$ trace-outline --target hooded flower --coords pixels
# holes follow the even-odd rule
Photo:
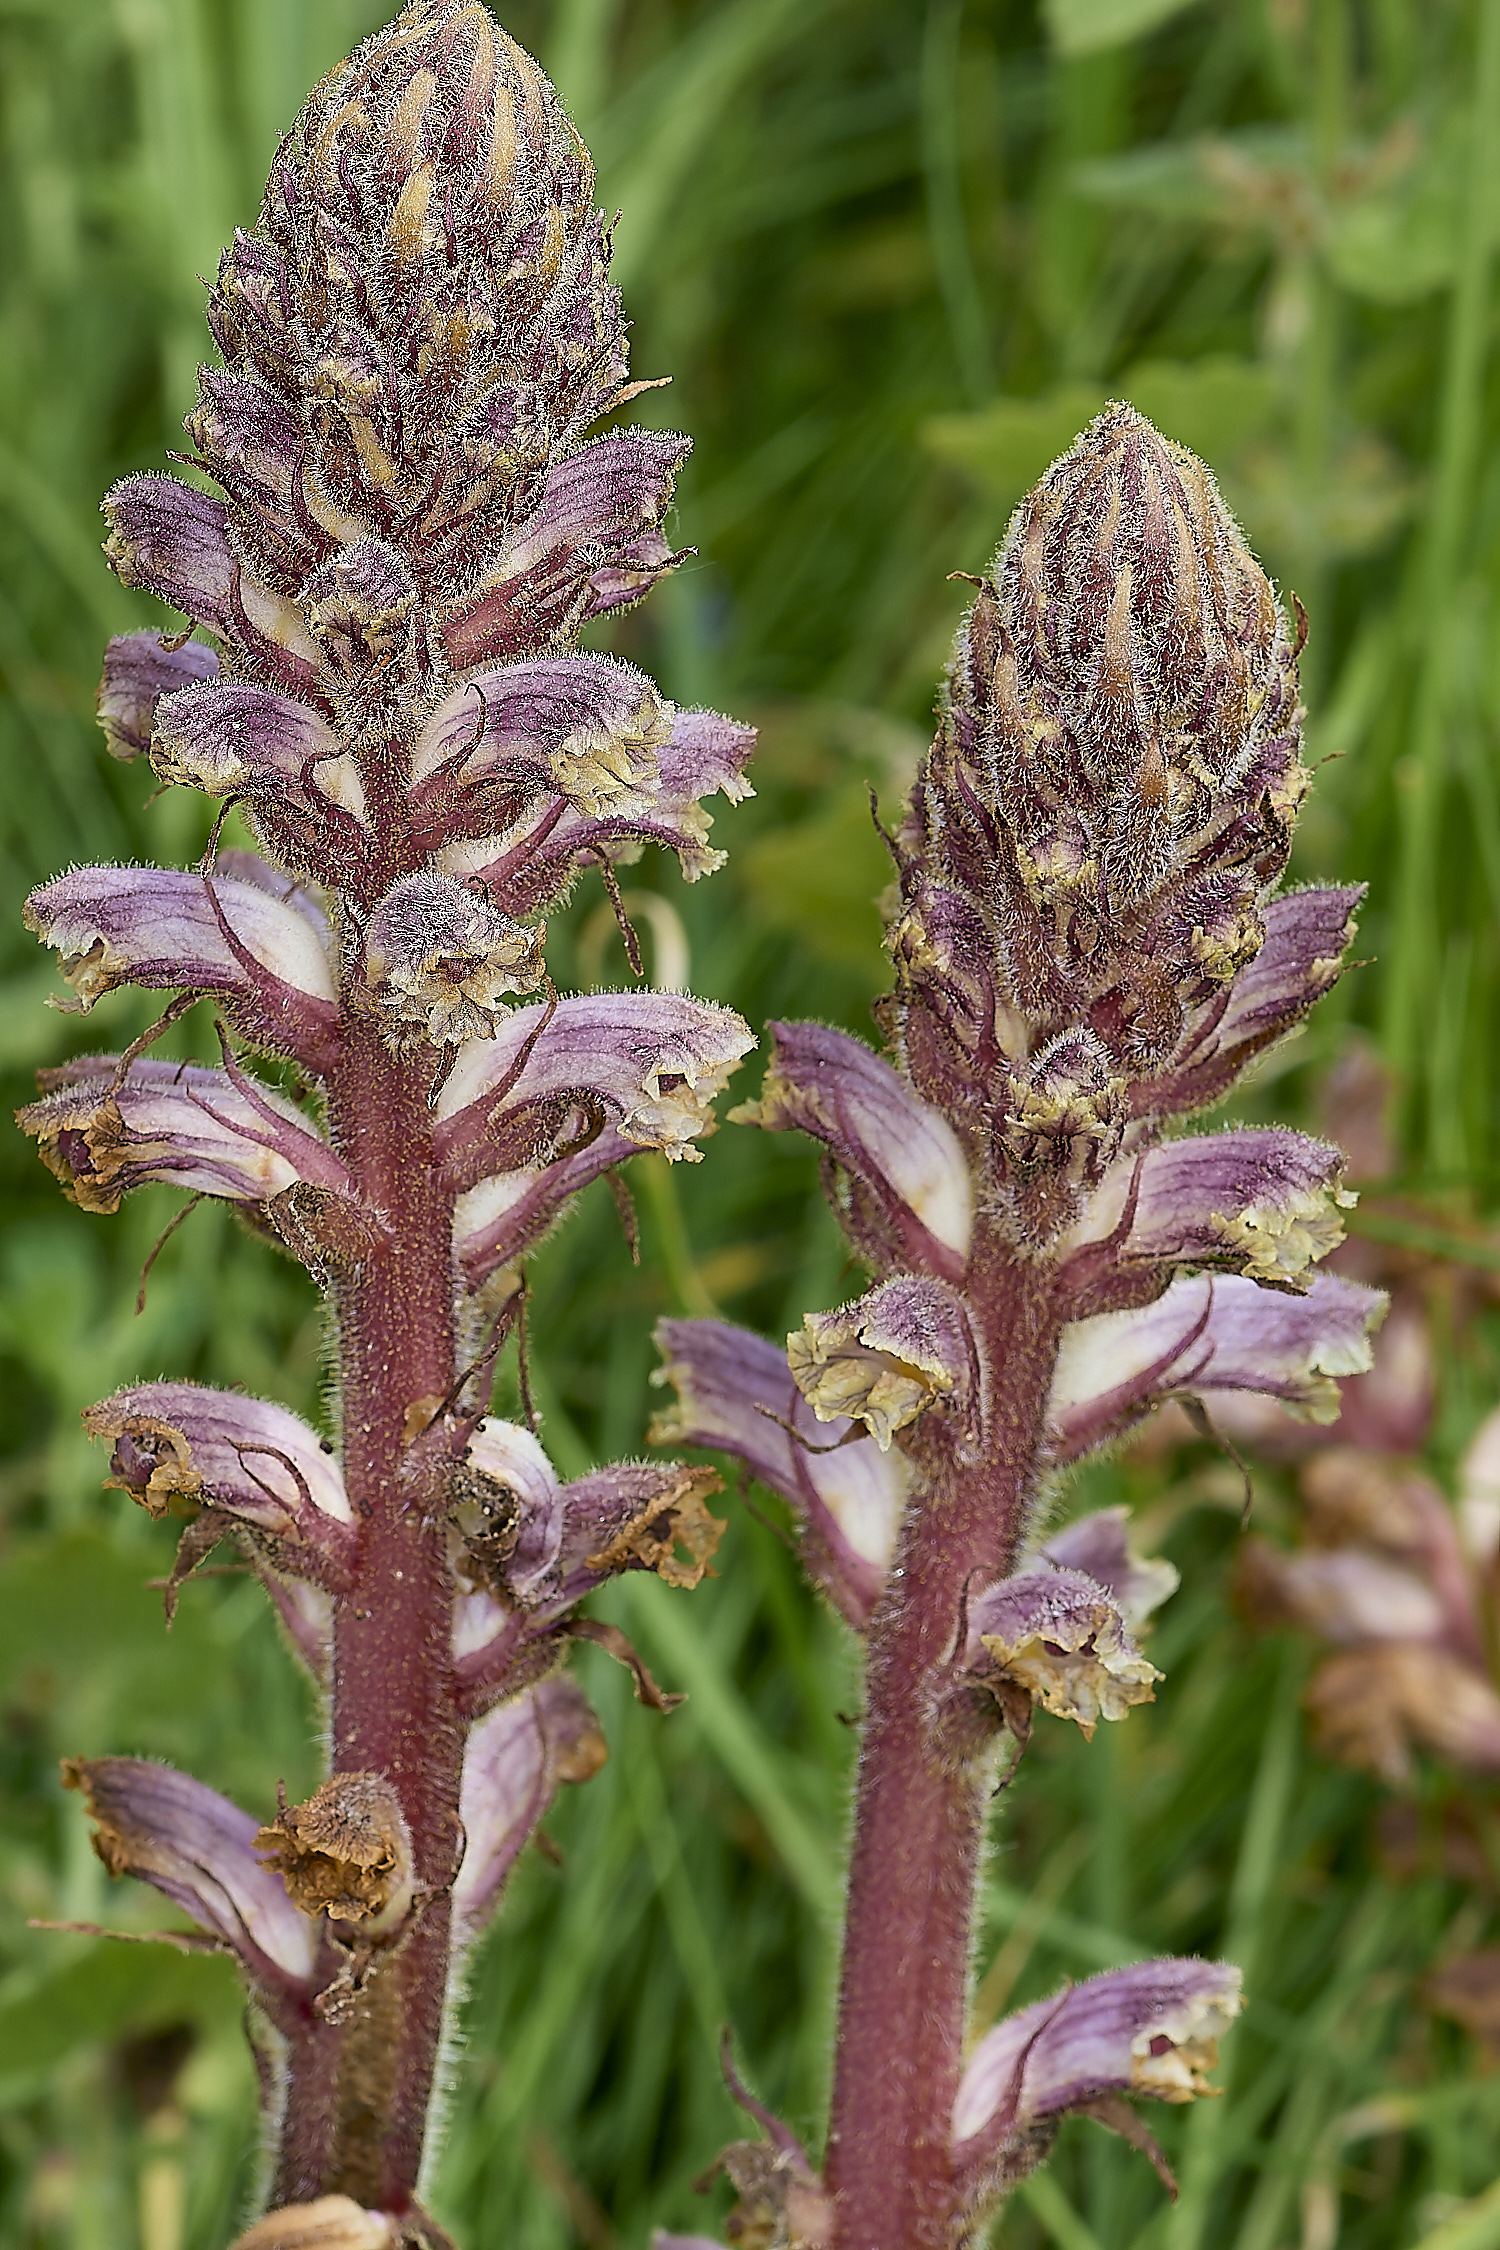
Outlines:
[[[940,1283],[900,1275],[835,1313],[808,1315],[801,1330],[788,1337],[788,1364],[795,1382],[820,1422],[854,1419],[864,1422],[882,1451],[889,1450],[894,1433],[914,1421],[928,1406],[941,1402],[965,1425],[972,1426],[980,1382],[978,1354],[961,1297]]]
[[[650,1432],[652,1443],[696,1445],[735,1455],[763,1482],[786,1498],[802,1521],[804,1557],[812,1574],[852,1625],[867,1625],[891,1558],[912,1472],[900,1451],[882,1450],[848,1418],[819,1423],[796,1384],[785,1355],[764,1340],[724,1322],[667,1320],[655,1331],[665,1362],[654,1380],[673,1386],[678,1402],[657,1418]]]
[[[1099,1583],[1078,1570],[1050,1566],[1025,1570],[985,1590],[969,1603],[966,1663],[975,1677],[1010,1681],[1028,1692],[1053,1715],[1074,1720],[1089,1739],[1099,1718],[1120,1719],[1133,1704],[1153,1700],[1153,1683],[1162,1676],[1133,1645],[1115,1602]]]
[[[350,1174],[321,1138],[309,1130],[293,1102],[238,1072],[138,1059],[123,1069],[115,1057],[88,1057],[43,1075],[44,1097],[17,1113],[22,1129],[37,1139],[42,1159],[83,1209],[113,1213],[129,1190],[154,1180],[241,1203],[271,1206],[303,1187],[350,1209],[351,1223],[359,1224]]]
[[[83,1793],[95,1825],[95,1850],[113,1876],[129,1874],[153,1885],[188,1914],[216,1944],[235,1953],[255,1986],[271,2004],[307,1994],[317,1951],[314,1926],[291,1900],[280,1877],[262,1864],[253,1847],[258,1823],[211,1789],[169,1768],[131,1757],[64,1761],[64,1784]]]
[[[471,1287],[511,1260],[544,1234],[562,1205],[590,1180],[642,1149],[658,1149],[669,1161],[698,1159],[695,1142],[717,1129],[711,1104],[754,1038],[732,1011],[673,995],[639,992],[581,997],[514,1010],[493,1038],[463,1047],[437,1101],[437,1148],[460,1195],[455,1232],[458,1254]]]
[[[1148,1961],[1086,1980],[1005,2020],[980,2041],[967,2064],[954,2106],[954,2165],[976,2181],[987,2174],[1009,2180],[1030,2171],[1046,2152],[1056,2121],[1069,2110],[1085,2110],[1126,2094],[1142,2094],[1177,2104],[1211,2091],[1206,2075],[1215,2065],[1218,2042],[1241,2006],[1240,1973],[1230,1966],[1189,1959]]]
[[[326,1066],[335,1050],[337,1014],[331,966],[315,929],[303,914],[254,883],[226,875],[122,867],[85,869],[57,879],[32,894],[24,909],[27,925],[60,954],[62,973],[76,996],[71,1006],[83,1012],[119,983],[216,994],[244,1033],[317,1069]]]

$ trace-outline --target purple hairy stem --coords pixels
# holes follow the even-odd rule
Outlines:
[[[85,1057],[49,1074],[21,1121],[69,1195],[101,1213],[150,1180],[228,1199],[302,1261],[327,1297],[337,1343],[337,1445],[274,1404],[166,1380],[121,1391],[85,1418],[112,1447],[110,1480],[153,1513],[187,1519],[166,1599],[224,1538],[244,1551],[327,1698],[331,1772],[311,1798],[258,1825],[206,1786],[132,1759],[69,1762],[108,1867],[158,1886],[244,1969],[273,2145],[273,2212],[243,2239],[256,2250],[315,2238],[335,2250],[443,2242],[417,2200],[454,1970],[560,1783],[586,1781],[607,1752],[585,1698],[558,1671],[575,1630],[636,1663],[641,1692],[668,1707],[621,1634],[575,1611],[610,1574],[636,1568],[696,1586],[724,1527],[706,1508],[719,1480],[706,1469],[621,1463],[563,1485],[533,1431],[487,1415],[493,1367],[525,1300],[521,1261],[583,1186],[643,1148],[693,1160],[729,1073],[755,1042],[731,1011],[653,990],[560,998],[546,974],[544,913],[584,874],[665,845],[691,880],[717,867],[705,797],[743,797],[752,733],[713,713],[676,710],[634,666],[577,649],[583,624],[637,601],[677,560],[660,530],[686,439],[594,424],[631,396],[623,320],[588,157],[540,70],[471,0],[415,0],[318,86],[278,154],[257,228],[225,250],[208,315],[223,366],[204,369],[188,431],[218,498],[162,474],[128,478],[105,501],[113,567],[204,630],[206,641],[137,632],[111,644],[98,706],[111,752],[243,809],[260,851],[224,850],[193,870],[77,869],[32,894],[26,919],[58,955],[79,1012],[120,982],[178,994],[153,1034],[122,1057]],[[170,1064],[144,1050],[198,996],[220,1010],[221,1067]],[[246,1050],[294,1063],[314,1099],[299,1104],[244,1068]]]
[[[1357,891],[1277,892],[1305,787],[1293,632],[1203,466],[1125,406],[1110,406],[1024,501],[957,637],[934,742],[892,843],[900,890],[889,938],[896,988],[876,1009],[888,1054],[818,1025],[778,1025],[762,1091],[736,1118],[820,1141],[830,1199],[872,1286],[846,1305],[809,1314],[782,1354],[719,1323],[666,1322],[661,1337],[678,1402],[655,1434],[738,1453],[799,1515],[808,1569],[869,1646],[826,2172],[729,2150],[742,2231],[817,2250],[954,2250],[977,2237],[996,2198],[1044,2157],[1061,2114],[1084,2110],[1166,2165],[1125,2096],[1191,2100],[1239,2003],[1238,1972],[1224,1964],[1157,1962],[1097,1979],[1000,2025],[966,2057],[973,1906],[988,1799],[1016,1773],[1038,1708],[1092,1730],[1149,1697],[1158,1674],[1134,1637],[1177,1574],[1131,1554],[1120,1509],[1045,1534],[1057,1470],[1126,1430],[1163,1397],[1259,1391],[1316,1420],[1338,1412],[1337,1378],[1366,1368],[1379,1295],[1313,1269],[1340,1237],[1341,1152],[1280,1128],[1165,1138],[1167,1126],[1216,1099],[1332,985],[1352,930]]]
[[[994,1403],[997,1443],[968,1466],[935,1457],[907,1516],[886,1589],[869,1628],[866,1719],[859,1773],[837,2037],[838,2065],[825,2174],[848,2243],[942,2244],[949,2240],[954,2197],[951,2120],[962,2064],[973,1905],[990,1779],[985,1714],[943,1691],[963,1656],[954,1639],[968,1586],[1008,1575],[1030,1517],[1036,1473],[1035,1402],[1048,1388],[1058,1338],[1049,1277],[997,1260],[990,1287],[978,1286],[992,1318],[987,1343],[1001,1386]]]

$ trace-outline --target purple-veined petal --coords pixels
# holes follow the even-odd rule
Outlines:
[[[573,1680],[554,1677],[484,1715],[469,1731],[459,1804],[466,1851],[453,1891],[455,1938],[459,1946],[470,1942],[488,1922],[512,1866],[546,1812],[560,1783],[585,1781],[604,1764],[608,1751],[593,1710]]]
[[[885,1241],[896,1258],[958,1280],[966,1262],[973,1224],[973,1188],[970,1169],[954,1130],[938,1111],[920,1099],[889,1064],[851,1035],[821,1025],[772,1023],[773,1055],[759,1096],[733,1112],[734,1120],[772,1130],[800,1129],[823,1143],[847,1174],[856,1200],[850,1214],[858,1234]]]
[[[1263,1287],[1237,1275],[1180,1277],[1151,1305],[1074,1322],[1065,1327],[1047,1412],[1054,1459],[1071,1460],[1124,1431],[1153,1405],[1172,1393],[1194,1394],[1210,1401],[1216,1393],[1251,1391],[1275,1398],[1303,1419],[1329,1422],[1338,1413],[1337,1377],[1361,1372],[1371,1364],[1370,1334],[1386,1307],[1381,1293],[1323,1273],[1301,1297]]]
[[[110,1483],[131,1493],[153,1515],[189,1513],[196,1506],[212,1507],[272,1537],[278,1558],[292,1570],[300,1565],[323,1583],[340,1583],[352,1565],[355,1541],[352,1514],[337,1461],[302,1419],[276,1403],[184,1382],[159,1382],[130,1387],[84,1412],[84,1425],[91,1436],[113,1442]]]
[[[83,1792],[96,1826],[95,1849],[112,1875],[130,1875],[153,1885],[194,1919],[202,1929],[236,1953],[252,1981],[274,1994],[304,1989],[312,1976],[317,1940],[315,1925],[292,1904],[280,1876],[262,1864],[252,1847],[261,1824],[214,1790],[168,1767],[132,1757],[65,1761],[66,1784]]]
[[[448,832],[474,834],[474,816],[505,802],[506,793],[564,799],[589,816],[626,806],[642,809],[651,802],[659,777],[658,755],[670,734],[671,712],[649,679],[635,667],[603,655],[581,654],[523,662],[477,674],[451,692],[427,720],[412,749],[411,788],[419,828],[433,842],[447,827],[440,813],[445,801],[466,821]]]
[[[978,1349],[962,1297],[943,1283],[927,1277],[899,1274],[834,1312],[808,1315],[801,1330],[788,1336],[787,1357],[792,1376],[820,1422],[862,1420],[882,1451],[889,1450],[893,1434],[937,1402],[950,1411],[958,1428],[972,1435],[979,1406],[981,1379]]]
[[[312,891],[284,869],[247,848],[231,847],[220,851],[215,860],[215,870],[237,881],[261,890],[301,915],[313,931],[325,956],[332,958],[334,941],[328,916]]]
[[[135,1060],[119,1083],[116,1057],[89,1057],[40,1075],[48,1092],[16,1114],[23,1130],[37,1138],[42,1159],[82,1209],[112,1213],[129,1190],[154,1180],[234,1201],[265,1203],[303,1184],[355,1205],[353,1185],[341,1161],[306,1125],[293,1104],[272,1089],[218,1070],[157,1060]]]
[[[674,1386],[678,1402],[659,1418],[651,1433],[652,1443],[695,1445],[727,1452],[743,1460],[757,1478],[787,1499],[803,1519],[805,1552],[809,1567],[847,1619],[859,1628],[868,1623],[891,1559],[912,1472],[899,1451],[882,1452],[868,1435],[844,1443],[856,1424],[819,1424],[793,1380],[785,1356],[766,1340],[725,1322],[667,1319],[655,1332],[666,1363],[653,1380]]]
[[[579,621],[637,600],[677,560],[658,528],[669,502],[677,470],[690,448],[690,440],[666,433],[629,429],[609,433],[549,467],[537,507],[517,528],[499,564],[442,631],[447,655],[456,672],[563,635]]]
[[[285,1574],[262,1555],[258,1564],[260,1579],[271,1599],[290,1646],[320,1685],[327,1686],[331,1664],[334,1616],[332,1595],[306,1577]]]
[[[491,1172],[517,1170],[545,1162],[610,1126],[633,1148],[658,1149],[670,1159],[698,1160],[693,1142],[716,1129],[711,1105],[738,1061],[756,1044],[744,1021],[727,1009],[673,994],[639,991],[569,997],[550,1013],[539,1005],[513,1011],[494,1039],[472,1042],[462,1050],[437,1102],[438,1147],[456,1184],[465,1186]]]
[[[1004,1679],[1022,1687],[1055,1716],[1075,1721],[1088,1738],[1099,1719],[1121,1719],[1132,1705],[1153,1699],[1153,1683],[1162,1676],[1132,1643],[1116,1603],[1099,1583],[1080,1571],[1043,1566],[1023,1570],[986,1588],[969,1603],[965,1666],[976,1677]]]
[[[691,1590],[706,1576],[726,1523],[712,1516],[704,1502],[723,1488],[715,1471],[681,1463],[613,1462],[569,1483],[563,1490],[563,1534],[559,1568],[558,1596],[570,1605],[609,1576],[628,1570],[652,1570],[668,1585]]]
[[[446,846],[441,864],[481,882],[516,912],[532,912],[563,892],[576,869],[604,859],[630,861],[647,842],[676,852],[685,880],[694,881],[722,866],[725,855],[707,844],[712,821],[700,800],[720,792],[736,803],[752,793],[742,771],[755,745],[754,731],[708,711],[673,711],[665,705],[672,731],[657,753],[657,775],[650,788],[640,787],[595,814],[547,795],[534,800],[506,831]]]
[[[31,894],[23,910],[27,926],[61,956],[61,970],[83,1011],[119,983],[222,994],[247,1034],[318,1067],[333,1051],[338,1019],[332,966],[317,934],[303,915],[262,888],[225,875],[135,867],[92,867],[61,876]]]
[[[1264,1281],[1293,1286],[1344,1237],[1339,1211],[1357,1200],[1340,1186],[1344,1162],[1341,1150],[1285,1128],[1246,1128],[1174,1140],[1115,1160],[1089,1202],[1081,1220],[1059,1247],[1065,1261],[1071,1251],[1087,1267],[1091,1245],[1104,1244],[1118,1263],[1152,1262],[1222,1267]]]
[[[1356,927],[1354,917],[1364,893],[1363,886],[1296,890],[1271,900],[1264,910],[1265,936],[1261,946],[1210,1003],[1198,1010],[1178,1054],[1160,1076],[1137,1081],[1130,1091],[1137,1115],[1169,1116],[1202,1108],[1221,1098],[1256,1057],[1296,1025],[1337,980]]]
[[[230,634],[231,587],[235,566],[224,503],[163,472],[130,477],[113,487],[102,505],[110,533],[105,552],[123,583],[146,588],[174,608],[196,619],[223,638]]]
[[[1101,1585],[1111,1595],[1128,1627],[1138,1627],[1176,1590],[1181,1578],[1175,1566],[1164,1558],[1144,1558],[1133,1552],[1128,1539],[1129,1508],[1122,1505],[1091,1512],[1048,1537],[1037,1550],[1041,1558],[1059,1570],[1080,1571]]]
[[[268,681],[299,693],[315,689],[322,666],[321,652],[298,608],[247,572],[231,546],[225,504],[165,474],[155,472],[129,477],[109,491],[102,506],[110,532],[104,551],[124,584],[143,587],[235,647]]]
[[[568,1145],[568,1131],[538,1123],[537,1134],[545,1160],[494,1174],[458,1196],[455,1208],[454,1239],[456,1257],[467,1287],[474,1291],[544,1238],[570,1199],[606,1171],[640,1153],[637,1145],[625,1140],[617,1130],[607,1127],[588,1139],[593,1123],[574,1111],[574,1131],[584,1144],[578,1153],[545,1159],[548,1145]]]
[[[164,781],[197,787],[210,794],[239,796],[274,817],[283,807],[309,818],[337,808],[360,828],[368,828],[368,814],[357,760],[339,742],[325,719],[302,702],[242,682],[212,682],[184,689],[159,703],[151,748],[152,766]]]
[[[1229,2028],[1241,2005],[1240,1972],[1231,1966],[1190,1959],[1161,1959],[1114,1970],[1086,1980],[1005,2020],[979,2042],[961,2079],[954,2110],[955,2166],[961,2171],[984,2165],[1012,2135],[1109,2094],[1138,2093],[1181,2104],[1208,2090],[1206,2075],[1216,2061],[1218,2039]]]
[[[109,642],[98,693],[97,712],[111,755],[129,761],[150,749],[158,701],[192,684],[216,679],[219,670],[217,651],[193,639],[175,648],[164,645],[160,632],[147,630],[114,637]]]

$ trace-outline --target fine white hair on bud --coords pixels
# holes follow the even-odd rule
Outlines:
[[[379,1005],[387,1038],[399,1050],[427,1041],[442,1048],[493,1035],[498,1011],[505,998],[534,991],[544,974],[545,928],[524,926],[494,907],[482,893],[438,872],[422,870],[404,878],[384,898],[369,921],[365,937],[365,973]]]

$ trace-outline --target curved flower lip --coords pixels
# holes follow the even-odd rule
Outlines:
[[[220,666],[216,650],[194,639],[174,648],[165,645],[160,632],[146,629],[110,639],[97,699],[98,718],[112,756],[129,761],[150,749],[158,701],[191,684],[216,680]]]
[[[493,1040],[473,1041],[461,1051],[436,1105],[438,1152],[454,1185],[465,1187],[489,1173],[534,1164],[555,1141],[562,1116],[538,1133],[542,1105],[581,1104],[595,1113],[594,1131],[607,1124],[633,1149],[656,1149],[672,1160],[698,1160],[693,1142],[716,1129],[711,1104],[739,1060],[756,1044],[746,1024],[729,1009],[671,994],[641,991],[566,997],[549,1015],[542,1005],[515,1010]]]
[[[1121,1719],[1132,1705],[1153,1699],[1153,1683],[1162,1677],[1131,1641],[1118,1607],[1103,1586],[1080,1570],[1044,1566],[1021,1571],[986,1588],[969,1604],[965,1667],[978,1678],[999,1677],[1021,1685],[1053,1715],[1075,1721],[1088,1739],[1099,1719]]]
[[[773,1130],[800,1129],[823,1143],[865,1196],[850,1217],[865,1231],[883,1230],[899,1258],[950,1280],[961,1279],[973,1228],[973,1183],[963,1149],[947,1120],[906,1085],[892,1066],[851,1035],[816,1024],[769,1024],[775,1046],[760,1095],[731,1112],[733,1120]]]
[[[1230,2026],[1242,2003],[1239,1969],[1202,1960],[1165,1958],[1136,1964],[1085,1980],[1006,2019],[977,2044],[960,2082],[953,2118],[955,2168],[964,2171],[988,2161],[1008,2138],[1037,2123],[1113,2093],[1141,2093],[1179,2104],[1207,2091],[1206,2074],[1216,2059],[1216,2041]]]
[[[1114,1601],[1128,1627],[1139,1627],[1177,1588],[1181,1577],[1175,1566],[1163,1558],[1141,1558],[1130,1548],[1128,1536],[1129,1508],[1122,1505],[1090,1512],[1048,1537],[1038,1549],[1039,1557],[1057,1569],[1081,1572],[1101,1585]]]
[[[307,1993],[312,1979],[319,1938],[313,1923],[292,1904],[281,1878],[262,1863],[252,1849],[260,1824],[213,1789],[166,1766],[132,1757],[64,1761],[65,1784],[83,1792],[97,1827],[95,1849],[112,1875],[129,1874],[154,1886],[191,1916],[213,1939],[236,1953],[250,1978],[271,2002]]]
[[[453,1692],[459,1710],[468,1716],[483,1711],[552,1666],[561,1629],[580,1601],[610,1577],[629,1570],[650,1570],[673,1587],[692,1589],[706,1576],[726,1524],[708,1512],[704,1500],[722,1488],[715,1471],[672,1463],[617,1462],[560,1487],[537,1441],[515,1425],[489,1421],[471,1442],[453,1523],[464,1544],[456,1560],[460,1578],[478,1582],[474,1592],[461,1595],[455,1610]]]
[[[763,1338],[727,1323],[705,1320],[664,1320],[655,1332],[665,1363],[652,1380],[676,1387],[678,1402],[659,1417],[649,1434],[652,1444],[686,1444],[727,1452],[743,1460],[759,1480],[786,1498],[802,1517],[807,1564],[841,1612],[858,1630],[869,1622],[891,1560],[912,1471],[896,1450],[882,1453],[870,1436],[852,1437],[857,1425],[847,1419],[821,1426],[795,1384],[784,1355]]]
[[[545,929],[521,924],[497,909],[483,893],[426,867],[404,877],[385,894],[364,926],[363,972],[376,1000],[386,1041],[399,1053],[425,1040],[435,1046],[457,1047],[473,1037],[493,1037],[505,998],[535,991],[544,976]]]
[[[741,771],[755,747],[755,732],[709,711],[675,711],[670,735],[658,753],[658,781],[649,795],[593,818],[569,806],[552,825],[548,812],[506,839],[492,838],[450,848],[443,854],[444,865],[469,870],[488,887],[506,896],[514,911],[531,911],[560,893],[576,868],[604,859],[624,862],[634,858],[643,844],[653,843],[676,853],[684,880],[693,882],[723,866],[727,855],[707,844],[713,818],[703,809],[702,798],[720,793],[736,804],[754,793]]]
[[[926,1277],[898,1274],[857,1300],[828,1314],[810,1314],[787,1341],[787,1362],[795,1382],[820,1422],[855,1419],[865,1423],[882,1452],[890,1450],[893,1435],[937,1402],[945,1403],[971,1435],[981,1382],[979,1355],[963,1299],[943,1284]]]
[[[264,1203],[303,1182],[355,1203],[353,1183],[341,1161],[304,1123],[292,1102],[241,1074],[151,1059],[134,1061],[118,1084],[118,1059],[88,1057],[41,1076],[49,1092],[16,1114],[22,1129],[37,1138],[43,1160],[82,1208],[108,1213],[117,1210],[122,1197],[135,1187],[155,1180],[233,1201]]]
[[[491,1710],[471,1728],[465,1752],[459,1812],[466,1843],[464,1859],[453,1889],[455,1942],[462,1947],[478,1935],[489,1919],[512,1866],[546,1812],[560,1783],[585,1781],[606,1761],[608,1750],[594,1713],[582,1691],[568,1678],[558,1676]]]
[[[228,875],[134,867],[93,867],[59,877],[31,894],[23,910],[26,925],[61,956],[61,969],[83,1011],[117,984],[220,994],[249,1036],[317,1069],[326,1068],[337,1050],[338,1012],[331,961],[305,915],[263,888]]]
[[[235,647],[243,658],[269,681],[302,695],[316,692],[322,671],[322,655],[298,609],[248,572],[231,546],[226,505],[162,472],[131,476],[113,487],[102,504],[109,530],[105,554],[124,584],[143,587]]]
[[[520,664],[480,675],[450,695],[425,727],[414,749],[412,797],[415,826],[449,873],[474,875],[514,912],[530,912],[562,891],[575,868],[601,858],[629,858],[650,841],[676,852],[687,881],[713,871],[724,858],[706,844],[711,821],[699,800],[721,792],[734,803],[753,793],[741,772],[754,747],[755,732],[711,712],[675,710],[635,668],[602,657],[574,656]]]
[[[1086,1269],[1092,1247],[1103,1244],[1118,1265],[1148,1262],[1220,1267],[1285,1287],[1303,1287],[1306,1269],[1328,1254],[1344,1236],[1338,1212],[1358,1199],[1339,1185],[1344,1165],[1343,1151],[1285,1128],[1247,1128],[1168,1141],[1138,1154],[1123,1154],[1109,1168],[1077,1224],[1058,1246],[1066,1288],[1070,1252]]]
[[[234,794],[274,817],[284,810],[328,819],[341,812],[360,830],[370,825],[357,759],[340,744],[328,722],[304,703],[246,683],[210,680],[163,697],[156,710],[150,762],[162,781],[196,787],[216,796]]]
[[[305,1421],[278,1404],[185,1382],[158,1382],[126,1388],[83,1413],[89,1436],[113,1441],[111,1485],[129,1492],[154,1515],[189,1512],[196,1504],[211,1507],[295,1547],[314,1549],[321,1583],[346,1573],[354,1558],[353,1517],[338,1464]],[[281,1559],[294,1564],[296,1555],[283,1552]]]
[[[1051,1452],[1057,1462],[1072,1460],[1121,1432],[1167,1395],[1251,1391],[1275,1397],[1303,1419],[1331,1422],[1339,1411],[1337,1377],[1362,1372],[1371,1365],[1370,1333],[1386,1310],[1384,1295],[1333,1275],[1319,1274],[1302,1297],[1267,1289],[1242,1276],[1188,1276],[1177,1278],[1157,1301],[1139,1309],[1097,1315],[1065,1326],[1047,1412]]]
[[[692,442],[675,434],[628,428],[597,438],[548,468],[538,506],[517,528],[499,562],[442,628],[445,650],[455,672],[562,637],[585,619],[630,605],[680,560],[657,529],[668,505],[678,470]]]
[[[1138,1116],[1166,1116],[1203,1108],[1224,1095],[1254,1059],[1293,1028],[1340,977],[1365,886],[1296,889],[1271,900],[1264,909],[1265,937],[1258,951],[1194,1018],[1177,1054],[1158,1076],[1134,1080],[1129,1091],[1130,1104]]]
[[[410,788],[418,809],[445,780],[467,792],[484,785],[490,792],[519,789],[529,796],[546,790],[595,815],[621,803],[648,802],[657,779],[657,754],[670,730],[670,711],[645,673],[607,655],[577,654],[520,662],[474,675],[450,693],[426,721],[411,750]]]

